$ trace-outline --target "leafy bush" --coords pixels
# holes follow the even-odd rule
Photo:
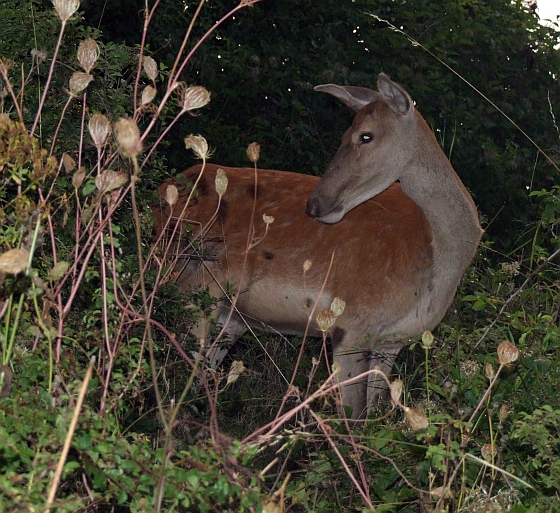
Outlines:
[[[417,0],[406,5],[388,1],[324,2],[307,11],[294,2],[263,2],[248,10],[244,2],[232,12],[220,1],[203,8],[195,20],[193,4],[177,14],[176,5],[164,2],[141,12],[147,17],[124,24],[121,8],[134,17],[146,4],[106,2],[114,14],[106,30],[120,31],[113,39],[60,9],[79,6],[70,0],[57,0],[58,20],[49,3],[33,0],[26,3],[7,1],[0,8],[5,30],[0,46],[0,341],[0,511],[73,511],[400,511],[555,511],[559,486],[558,469],[559,367],[558,282],[553,262],[557,240],[558,188],[544,189],[526,198],[526,182],[534,151],[496,108],[470,95],[470,89],[432,58],[435,54],[474,84],[483,84],[501,98],[499,107],[507,114],[516,106],[519,124],[542,131],[541,147],[555,145],[552,112],[558,103],[549,72],[558,62],[556,31],[537,27],[533,13],[504,1],[447,5]],[[533,220],[502,264],[493,244],[485,242],[452,309],[433,337],[429,332],[400,357],[395,372],[408,375],[405,386],[396,378],[391,381],[391,404],[364,423],[351,426],[334,415],[338,399],[325,341],[245,336],[231,348],[222,367],[202,370],[193,353],[204,351],[192,330],[201,315],[209,317],[213,300],[205,289],[186,294],[174,285],[174,252],[164,239],[152,241],[153,189],[186,161],[177,141],[193,131],[208,134],[218,161],[244,164],[246,143],[258,138],[264,148],[261,165],[320,172],[347,123],[338,106],[326,105],[311,92],[311,84],[330,81],[367,85],[382,67],[403,83],[412,83],[422,111],[487,212],[507,198],[515,210],[532,202],[525,218]],[[184,74],[211,87],[214,109],[193,119],[209,98],[206,89],[178,81]],[[181,52],[185,27],[196,20],[186,49],[205,39],[203,50],[191,56]],[[548,164],[537,162],[534,184],[546,185]],[[93,20],[102,4],[89,2],[84,13]],[[503,240],[514,241],[518,234],[511,228]],[[421,46],[412,47],[399,26]],[[478,38],[489,42],[492,52],[476,43]],[[504,23],[490,24],[498,12]],[[414,52],[416,67],[407,59]]]

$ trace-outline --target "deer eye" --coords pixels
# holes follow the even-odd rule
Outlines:
[[[374,139],[374,137],[372,133],[362,133],[361,135],[360,133],[359,139],[361,144],[366,144],[372,142]]]

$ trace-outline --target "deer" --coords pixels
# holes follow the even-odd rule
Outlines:
[[[177,285],[185,291],[193,287],[207,287],[212,296],[220,299],[215,315],[233,341],[250,326],[266,327],[284,334],[321,336],[321,331],[310,313],[329,309],[334,297],[345,301],[345,308],[329,330],[334,368],[339,372],[341,404],[351,412],[351,419],[360,419],[375,410],[387,386],[366,376],[374,368],[389,375],[398,352],[418,335],[437,326],[449,308],[461,279],[475,255],[482,233],[476,205],[405,89],[381,72],[378,77],[378,90],[330,84],[315,86],[316,91],[328,93],[356,112],[352,125],[344,134],[340,147],[321,178],[293,172],[201,164],[192,167],[160,186],[159,193],[163,199],[170,184],[179,188],[178,202],[154,208],[158,234],[170,230],[178,248],[185,247],[185,226],[190,226],[189,238],[200,240],[198,255],[191,249],[181,255],[175,268]],[[220,198],[213,183],[222,168],[228,177],[227,192]],[[232,303],[228,285],[237,292]],[[189,186],[196,182],[196,192],[193,196]]]

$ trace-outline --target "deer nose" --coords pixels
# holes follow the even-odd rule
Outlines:
[[[309,198],[306,205],[306,211],[307,215],[313,218],[317,218],[319,213],[319,203],[317,199],[315,198]]]

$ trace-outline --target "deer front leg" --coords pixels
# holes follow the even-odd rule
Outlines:
[[[369,361],[370,365],[369,368],[379,370],[390,380],[392,368],[395,360],[398,354],[405,344],[400,341],[394,341],[382,343],[372,348]],[[367,413],[375,412],[382,401],[386,400],[388,387],[384,378],[377,373],[371,373],[368,380],[367,391]]]
[[[370,363],[367,352],[360,349],[352,348],[346,348],[341,344],[333,350],[333,362],[338,365],[340,370],[338,378],[341,383],[368,371]],[[348,407],[352,409],[351,416],[352,419],[358,419],[365,416],[367,403],[367,389],[368,379],[365,377],[359,381],[346,385],[342,385],[340,389],[342,404],[343,407]]]

